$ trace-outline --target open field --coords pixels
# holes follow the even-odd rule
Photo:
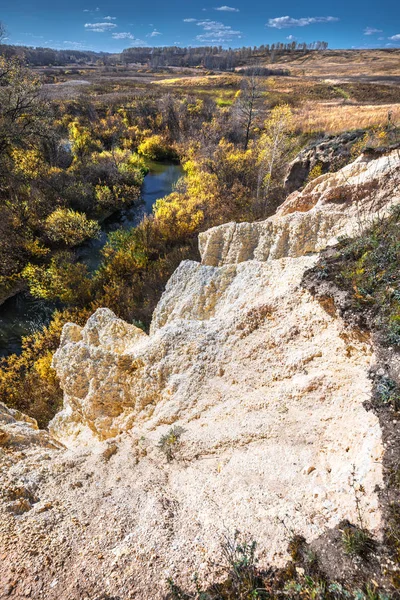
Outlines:
[[[379,105],[373,104],[359,105],[361,104],[345,104],[338,102],[307,102],[302,106],[294,110],[294,118],[297,129],[305,133],[309,133],[322,131],[328,134],[334,134],[349,130],[369,128],[372,127],[383,127],[387,125],[389,114],[392,123],[399,125],[400,121],[400,103]]]
[[[287,102],[294,110],[296,127],[306,133],[321,131],[336,133],[344,130],[386,125],[390,113],[392,122],[398,125],[400,121],[400,49],[386,50],[331,50],[302,54],[291,54],[280,57],[274,63],[266,62],[260,57],[257,64],[275,70],[283,67],[289,70],[291,76],[274,76],[262,78],[267,106]],[[243,75],[236,72],[226,73],[211,72],[201,68],[187,68],[165,67],[158,70],[148,69],[142,65],[122,65],[111,67],[89,65],[77,66],[67,67],[40,67],[35,71],[48,82],[44,86],[45,93],[50,98],[71,99],[86,95],[105,103],[125,100],[132,95],[170,93],[180,95],[193,94],[213,98],[221,108],[231,105],[241,85]]]
[[[382,83],[386,81],[395,84],[400,82],[400,49],[389,49],[385,50],[330,50],[309,52],[305,54],[299,52],[276,57],[273,63],[265,57],[252,58],[250,62],[240,66],[261,66],[273,69],[288,69],[292,77],[306,79],[329,79],[333,81],[361,81]],[[197,78],[207,76],[219,76],[218,72],[212,72],[200,67],[194,68],[164,67],[153,69],[137,64],[107,66],[93,65],[72,65],[65,67],[34,67],[35,71],[46,78],[47,82],[85,79],[94,82],[127,79],[148,83],[162,79],[171,84],[178,79],[185,78],[185,84],[189,78]],[[229,78],[229,74],[225,72],[223,76]]]
[[[400,121],[400,50],[345,50],[319,52],[303,55],[286,55],[272,64],[260,60],[258,64],[273,69],[285,68],[289,70],[291,76],[274,76],[262,78],[266,106],[287,103],[293,108],[297,129],[306,133],[321,131],[336,133],[344,130],[386,125],[390,113],[392,122],[398,125]],[[71,98],[88,95],[104,103],[126,100],[132,95],[170,93],[177,95],[193,94],[213,98],[221,108],[231,105],[241,85],[243,75],[236,72],[226,73],[211,72],[204,69],[167,67],[157,71],[138,65],[120,66],[114,67],[89,66],[84,68],[41,68],[37,71],[48,80],[52,77],[57,83],[45,85],[46,94],[53,98]]]
[[[351,129],[386,125],[390,113],[392,122],[398,125],[400,121],[400,49],[385,50],[330,50],[301,54],[287,54],[276,59],[274,63],[267,62],[261,55],[255,64],[275,70],[284,68],[290,72],[290,76],[273,76],[260,78],[264,90],[265,108],[287,102],[292,108],[298,130],[308,133],[318,131],[333,133]],[[213,98],[221,109],[231,105],[241,85],[243,75],[237,72],[214,72],[199,68],[164,67],[157,70],[138,65],[101,66],[97,65],[73,65],[69,67],[41,67],[34,70],[47,82],[44,86],[45,95],[53,99],[71,99],[87,95],[105,104],[126,101],[131,95],[168,93],[180,96],[188,94]]]
[[[330,78],[362,78],[395,77],[399,82],[400,70],[400,49],[387,49],[385,50],[328,50],[321,52],[309,53],[304,56],[290,55],[283,57],[282,62],[275,63],[275,67],[282,64],[291,71],[293,75]]]

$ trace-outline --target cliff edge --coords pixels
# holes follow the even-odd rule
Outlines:
[[[24,575],[24,585],[48,600],[78,599],[89,589],[92,598],[103,592],[142,599],[151,582],[152,598],[163,597],[166,577],[186,583],[195,572],[207,578],[222,533],[239,529],[259,541],[261,565],[285,563],[287,540],[283,524],[312,540],[344,519],[357,520],[357,508],[352,491],[352,472],[364,491],[362,508],[366,526],[380,537],[381,515],[376,491],[382,484],[382,435],[377,417],[363,405],[371,397],[369,370],[375,359],[371,341],[366,333],[349,327],[332,311],[321,305],[301,284],[304,272],[316,263],[318,251],[335,242],[340,235],[355,235],[373,219],[382,218],[399,200],[399,154],[396,150],[380,157],[363,156],[337,173],[323,175],[289,197],[274,216],[263,222],[221,225],[200,235],[201,264],[185,260],[172,276],[155,311],[149,335],[117,318],[109,309],[98,309],[83,328],[68,323],[53,362],[64,392],[64,408],[50,423],[50,433],[59,446],[42,445],[18,455],[3,438],[7,467],[0,472],[2,485],[15,490],[20,485],[30,493],[29,507],[16,516],[10,508],[9,495],[0,502],[0,540],[6,544],[0,582],[9,586],[8,598],[23,593],[17,574],[29,566],[32,576]],[[51,556],[51,563],[44,578],[42,564]]]

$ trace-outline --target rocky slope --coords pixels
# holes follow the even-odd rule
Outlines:
[[[287,175],[285,181],[285,189],[287,194],[299,189],[306,183],[310,173],[316,167],[321,168],[321,174],[337,170],[351,160],[351,154],[353,146],[365,136],[366,130],[354,130],[356,131],[345,132],[337,136],[331,135],[326,136],[302,150],[296,157],[289,166]]]
[[[377,417],[362,406],[372,393],[368,372],[375,359],[369,336],[347,327],[329,308],[313,298],[301,285],[303,273],[317,261],[317,252],[341,235],[358,232],[372,218],[384,215],[399,200],[399,154],[395,151],[387,155],[364,157],[337,173],[324,175],[290,196],[275,216],[262,223],[227,224],[200,235],[201,263],[183,262],[170,280],[154,314],[150,335],[120,320],[107,309],[98,309],[83,328],[67,324],[53,362],[64,391],[64,408],[51,423],[50,435],[34,433],[34,425],[16,421],[19,417],[0,405],[0,472],[1,484],[0,521],[0,589],[5,597],[59,599],[98,598],[104,593],[121,598],[163,598],[166,577],[187,583],[196,570],[201,577],[214,576],[217,569],[209,565],[218,555],[220,536],[237,528],[259,542],[261,563],[282,564],[286,558],[287,527],[312,540],[344,518],[357,522],[351,472],[365,491],[362,502],[365,525],[380,537],[381,517],[376,490],[382,485],[382,437]],[[173,427],[181,427],[168,455],[159,448],[160,439]],[[20,435],[11,438],[10,427]],[[14,503],[23,498],[22,508]]]

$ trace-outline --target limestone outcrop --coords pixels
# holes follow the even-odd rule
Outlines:
[[[300,192],[293,192],[281,206],[275,215],[263,222],[251,223],[230,223],[211,229],[199,235],[199,242],[203,263],[214,266],[240,262],[252,259],[262,261],[281,258],[286,256],[295,257],[320,251],[328,245],[336,243],[338,236],[350,236],[358,234],[375,218],[384,216],[393,204],[400,202],[399,177],[400,150],[396,150],[377,158],[363,155],[336,173],[329,173],[321,176],[311,182]]]
[[[362,212],[375,219],[398,201],[399,156],[393,153],[372,160],[361,159],[338,174],[324,175],[287,199],[275,216],[262,223],[226,224],[200,235],[202,262],[184,261],[173,274],[154,313],[149,335],[117,318],[109,309],[98,309],[83,328],[67,324],[53,362],[64,391],[64,408],[51,423],[50,434],[65,446],[65,450],[44,451],[14,463],[8,476],[28,476],[36,481],[34,508],[16,517],[0,505],[0,541],[13,530],[2,577],[12,578],[11,566],[19,552],[29,554],[33,570],[39,569],[48,552],[59,567],[39,592],[48,600],[79,599],[89,588],[93,597],[102,594],[144,598],[150,588],[153,598],[162,598],[165,578],[187,583],[195,571],[201,578],[212,575],[211,560],[217,553],[221,534],[239,529],[259,543],[261,564],[282,564],[286,557],[286,526],[312,540],[343,519],[358,520],[352,485],[352,471],[364,491],[362,505],[365,526],[380,536],[381,518],[376,490],[382,485],[382,435],[377,417],[363,406],[371,394],[370,368],[375,358],[369,337],[345,325],[340,318],[324,309],[301,285],[304,272],[316,263],[317,251],[343,234],[356,233]],[[165,455],[160,440],[174,427],[180,428],[170,456]],[[12,581],[10,598],[26,593]],[[45,539],[39,547],[32,537],[40,530]],[[31,587],[40,596],[33,577]]]

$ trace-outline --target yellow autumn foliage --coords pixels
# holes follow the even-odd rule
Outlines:
[[[100,231],[100,227],[96,221],[88,219],[85,214],[74,211],[72,209],[58,208],[47,217],[45,224],[45,231],[51,241],[60,242],[69,246],[75,246],[80,244],[87,239],[98,237]]]
[[[165,238],[180,239],[187,237],[197,231],[204,218],[204,212],[200,209],[197,199],[188,195],[183,196],[177,193],[173,193],[165,198],[158,200],[155,204],[153,211],[155,217],[158,222],[159,229]]]

